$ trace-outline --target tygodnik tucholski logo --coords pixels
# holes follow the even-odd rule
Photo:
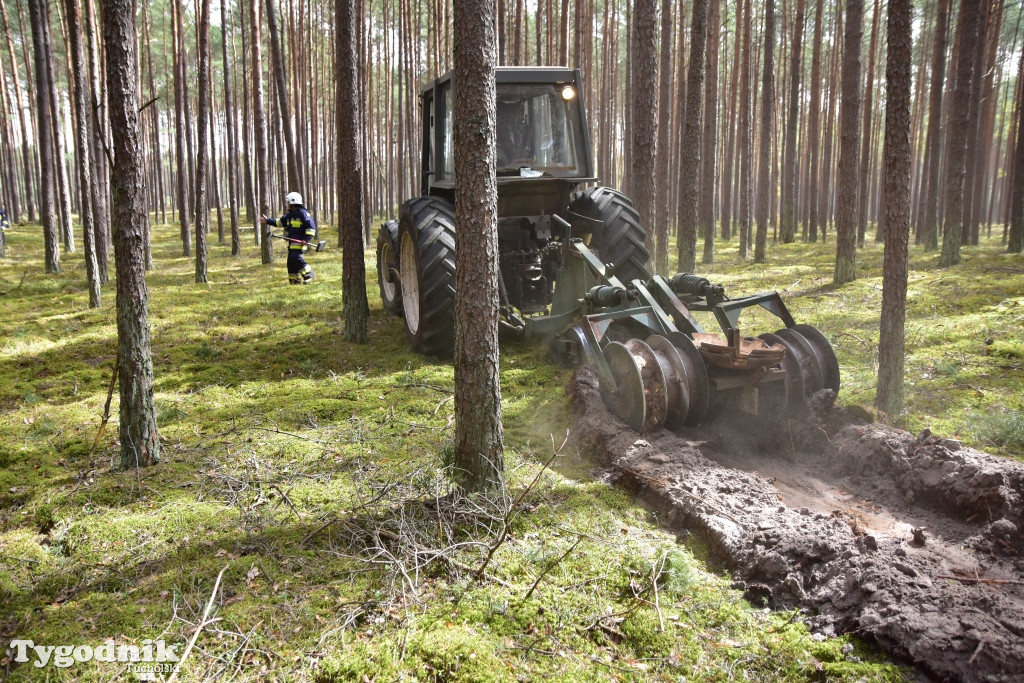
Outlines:
[[[140,645],[128,644],[117,645],[113,639],[106,639],[101,646],[94,647],[87,645],[60,645],[56,646],[36,645],[32,640],[18,639],[10,642],[14,662],[25,663],[32,661],[35,667],[42,668],[50,665],[60,668],[66,668],[78,663],[93,661],[126,663],[131,670],[137,673],[171,673],[177,666],[179,659],[176,649],[181,645],[167,645],[164,640],[144,639]]]

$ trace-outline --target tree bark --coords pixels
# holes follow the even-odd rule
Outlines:
[[[1024,103],[1018,97],[1016,109],[1016,142],[1014,148],[1012,183],[1010,190],[1010,225],[1008,233],[1007,248],[1008,253],[1024,253]],[[1022,52],[1019,64],[1017,80],[1024,87],[1024,52]]]
[[[701,193],[699,204],[699,222],[703,230],[704,239],[702,260],[705,264],[714,262],[714,246],[716,232],[715,215],[717,183],[718,126],[719,43],[721,24],[721,0],[705,0],[708,4],[706,59],[704,87],[704,110],[702,150],[702,170],[700,179]]]
[[[885,165],[885,229],[884,234],[885,246],[882,305],[880,323],[878,386],[875,403],[876,407],[890,417],[897,415],[903,410],[903,385],[905,342],[905,319],[910,218],[911,127],[910,108],[913,0],[888,0],[888,30],[886,76],[886,109],[884,151]]]
[[[938,236],[939,176],[941,163],[943,90],[945,77],[946,54],[948,42],[948,21],[950,0],[938,0],[938,6],[932,62],[932,74],[928,121],[927,144],[928,163],[921,237],[926,252],[938,249]]]
[[[814,31],[810,85],[811,89],[808,122],[808,171],[805,186],[807,197],[807,224],[805,232],[809,242],[816,242],[818,237],[819,204],[818,189],[821,101],[821,65],[823,9],[824,0],[816,0],[815,7]]]
[[[836,219],[837,244],[834,283],[838,285],[856,280],[856,256],[858,221],[858,175],[859,145],[861,129],[859,120],[861,100],[860,86],[861,74],[861,43],[863,32],[863,20],[864,0],[847,0],[842,76],[842,89],[840,107],[840,139]]]
[[[456,191],[456,242],[455,363],[456,466],[463,485],[472,492],[501,486],[504,466],[498,343],[498,279],[497,194],[495,170],[495,47],[493,3],[486,0],[454,0],[455,45],[454,140]]]
[[[943,242],[939,265],[945,267],[961,263],[961,241],[966,168],[966,162],[975,43],[977,39],[980,0],[962,0],[957,23],[956,45],[957,59],[956,84],[953,91],[950,110],[945,201],[945,219],[943,225]]]
[[[82,38],[83,32],[82,10],[78,0],[65,0],[65,13],[67,18],[71,68],[74,74],[73,101],[75,110],[76,162],[81,193],[79,210],[83,233],[84,255],[89,292],[89,308],[101,307],[101,292],[95,245],[95,224],[90,189],[93,185],[91,152],[92,138],[91,131],[90,84]]]
[[[239,222],[238,194],[236,165],[237,153],[235,126],[235,113],[232,101],[230,78],[230,63],[228,59],[227,46],[230,37],[226,3],[222,1],[221,6],[222,50],[222,56],[224,67],[224,107],[227,133],[226,168],[228,179],[230,224],[231,236],[231,256],[239,256],[241,252]]]
[[[114,161],[111,178],[113,196],[112,217],[117,275],[117,302],[118,358],[120,398],[120,462],[123,469],[146,466],[156,463],[160,456],[153,388],[153,372],[148,314],[148,296],[145,277],[145,240],[146,218],[144,167],[138,109],[140,104],[137,90],[139,75],[136,47],[137,36],[133,0],[103,0],[103,29],[107,60],[107,86]]]
[[[367,339],[367,323],[369,312],[365,281],[364,249],[362,219],[363,213],[362,159],[359,136],[360,106],[358,90],[359,67],[356,46],[357,37],[356,26],[355,0],[336,0],[335,85],[335,112],[337,123],[337,166],[339,177],[339,223],[343,252],[343,308],[345,319],[345,340],[364,344]]]
[[[738,137],[737,164],[739,172],[739,179],[737,191],[738,197],[739,250],[741,258],[746,258],[752,223],[753,195],[753,158],[752,151],[753,129],[752,76],[752,48],[751,41],[752,35],[751,0],[742,0],[742,50],[739,81],[740,101],[738,125]]]
[[[33,177],[32,154],[32,149],[29,144],[28,127],[20,80],[14,53],[14,47],[10,30],[7,11],[4,0],[0,0],[0,18],[2,18],[14,88],[14,95],[17,111],[22,143],[21,147],[25,195],[29,222],[35,222],[35,201]]]
[[[782,199],[779,234],[780,242],[791,243],[795,240],[796,224],[797,189],[796,185],[798,170],[796,141],[800,112],[800,89],[803,60],[802,42],[804,19],[804,0],[797,0],[790,53],[791,58],[790,69],[790,104],[787,119],[782,177]]]
[[[252,90],[252,103],[254,138],[253,151],[256,157],[256,171],[254,179],[255,212],[259,214],[268,211],[269,181],[266,122],[264,108],[262,50],[262,42],[260,32],[259,5],[258,0],[250,0],[250,59]],[[261,247],[261,260],[264,265],[274,263],[273,240],[264,238]],[[254,222],[254,228],[258,233],[261,229],[258,215],[254,215],[249,218]]]
[[[695,269],[698,220],[698,200],[700,181],[698,174],[701,158],[701,148],[707,19],[707,0],[693,0],[690,55],[687,82],[686,120],[682,148],[688,152],[683,155],[680,171],[679,223],[677,243],[678,251],[678,262],[677,269],[681,272],[691,272]]]
[[[55,221],[53,146],[50,100],[50,86],[48,76],[45,34],[44,24],[49,21],[45,2],[33,0],[29,5],[33,42],[36,89],[36,132],[40,171],[40,215],[42,223],[44,239],[45,269],[47,273],[56,273],[60,271],[59,241]]]
[[[758,187],[756,213],[757,228],[756,232],[754,262],[764,263],[766,259],[766,247],[772,190],[773,184],[771,180],[771,144],[774,137],[775,107],[774,53],[775,43],[775,0],[766,0],[765,9],[764,48],[764,62],[762,66],[762,89],[761,130],[758,165]]]
[[[668,257],[671,194],[670,166],[671,152],[671,115],[673,99],[672,77],[673,55],[673,21],[671,0],[662,0],[659,85],[658,130],[655,183],[656,199],[656,215],[654,224],[647,229],[655,231],[655,272],[666,274],[669,268]]]
[[[194,195],[196,244],[195,275],[195,283],[204,283],[208,282],[207,267],[207,236],[209,228],[209,208],[207,186],[209,168],[210,98],[210,0],[198,0],[199,15],[197,24],[198,58],[198,82],[197,143],[198,153],[197,157]]]
[[[176,165],[177,198],[180,232],[182,243],[182,255],[190,258],[192,249],[188,202],[188,177],[186,161],[187,153],[185,115],[184,54],[184,48],[180,41],[182,17],[181,0],[172,0],[174,68],[174,90]]]
[[[866,227],[870,211],[869,199],[870,195],[869,181],[873,148],[872,144],[873,103],[876,57],[880,18],[880,0],[874,0],[871,35],[863,101],[861,147],[858,204],[858,224],[857,241],[859,246],[863,247],[865,243]]]
[[[287,156],[287,174],[290,191],[303,192],[309,192],[304,183],[304,170],[297,152],[288,102],[285,75],[286,69],[276,25],[276,14],[273,0],[266,0],[267,18],[275,82]]]
[[[634,203],[639,213],[641,225],[645,228],[645,242],[649,252],[654,250],[653,237],[656,213],[655,161],[658,130],[658,94],[657,29],[658,13],[656,0],[636,0],[633,25],[631,74],[632,84],[632,103],[633,111],[631,169]]]

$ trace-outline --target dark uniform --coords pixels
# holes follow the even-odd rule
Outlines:
[[[267,225],[284,227],[286,237],[300,242],[288,242],[288,255],[287,266],[290,284],[306,284],[316,278],[312,268],[307,264],[302,255],[308,247],[308,243],[316,237],[317,229],[311,214],[301,205],[291,205],[287,213],[278,219],[267,218]]]

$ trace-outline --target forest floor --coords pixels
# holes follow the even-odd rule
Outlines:
[[[92,452],[107,395],[116,344],[113,282],[104,287],[104,306],[89,310],[81,254],[64,255],[63,273],[43,275],[38,227],[15,226],[0,270],[0,636],[48,646],[122,644],[164,639],[180,653],[196,637],[178,680],[678,680],[896,680],[926,676],[929,670],[900,668],[877,653],[886,635],[858,621],[867,641],[851,637],[849,612],[823,619],[764,575],[744,574],[704,529],[695,513],[692,529],[644,494],[648,508],[608,481],[619,453],[578,437],[573,415],[584,393],[569,371],[550,365],[545,348],[518,343],[503,346],[502,383],[508,474],[507,492],[488,498],[460,498],[446,475],[453,429],[451,367],[408,352],[400,321],[381,312],[371,254],[367,255],[371,343],[357,347],[342,340],[339,250],[310,256],[319,280],[306,288],[287,287],[283,258],[266,268],[251,244],[237,260],[222,246],[211,247],[210,284],[198,286],[172,226],[155,226],[154,271],[148,275],[162,464],[139,471],[117,472],[117,391],[110,424]],[[960,438],[964,444],[1019,458],[1024,451],[1021,373],[1024,358],[1024,263],[993,240],[965,251],[964,265],[939,271],[935,255],[913,252],[908,330],[908,411],[892,425]],[[840,289],[830,287],[832,244],[773,246],[768,267],[737,263],[734,246],[722,243],[719,261],[705,272],[737,294],[778,288],[799,321],[817,325],[835,345],[844,379],[838,404],[871,419],[881,248],[873,245],[861,252],[861,279]],[[792,468],[789,454],[745,461],[729,440],[710,432],[670,436],[669,459],[700,441],[706,469],[747,468],[753,508],[772,491],[753,473],[801,472],[792,489],[817,476],[829,493],[855,475],[814,459]],[[0,650],[0,676],[16,680],[109,680],[124,673],[124,665],[92,661],[63,668],[20,663]],[[998,596],[1011,587],[970,581],[997,573],[940,582]],[[832,511],[807,496],[784,503],[813,520]],[[873,528],[880,554],[895,548],[904,528],[886,535],[884,514]],[[1001,645],[982,637],[972,662],[986,666]],[[912,449],[914,441],[877,425],[878,442]],[[952,547],[958,537],[931,528],[925,547]],[[851,584],[850,597],[867,596],[868,567]],[[914,547],[902,564],[923,574]],[[984,538],[1014,542],[997,529]],[[727,516],[747,520],[748,513],[731,507]],[[632,491],[652,488],[625,478]],[[582,414],[601,415],[600,401]]]

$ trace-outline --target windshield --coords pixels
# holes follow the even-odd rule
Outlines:
[[[496,169],[499,176],[515,176],[530,177],[543,175],[573,178],[584,177],[589,171],[585,144],[582,131],[579,100],[573,87],[560,84],[528,84],[498,83],[496,106]],[[451,82],[441,85],[438,92],[441,108],[441,156],[436,178],[442,181],[454,180]]]
[[[578,125],[577,98],[564,99],[561,87],[550,84],[531,85],[499,84],[497,94],[496,121],[496,157],[498,174],[528,168],[557,175],[577,175]]]

